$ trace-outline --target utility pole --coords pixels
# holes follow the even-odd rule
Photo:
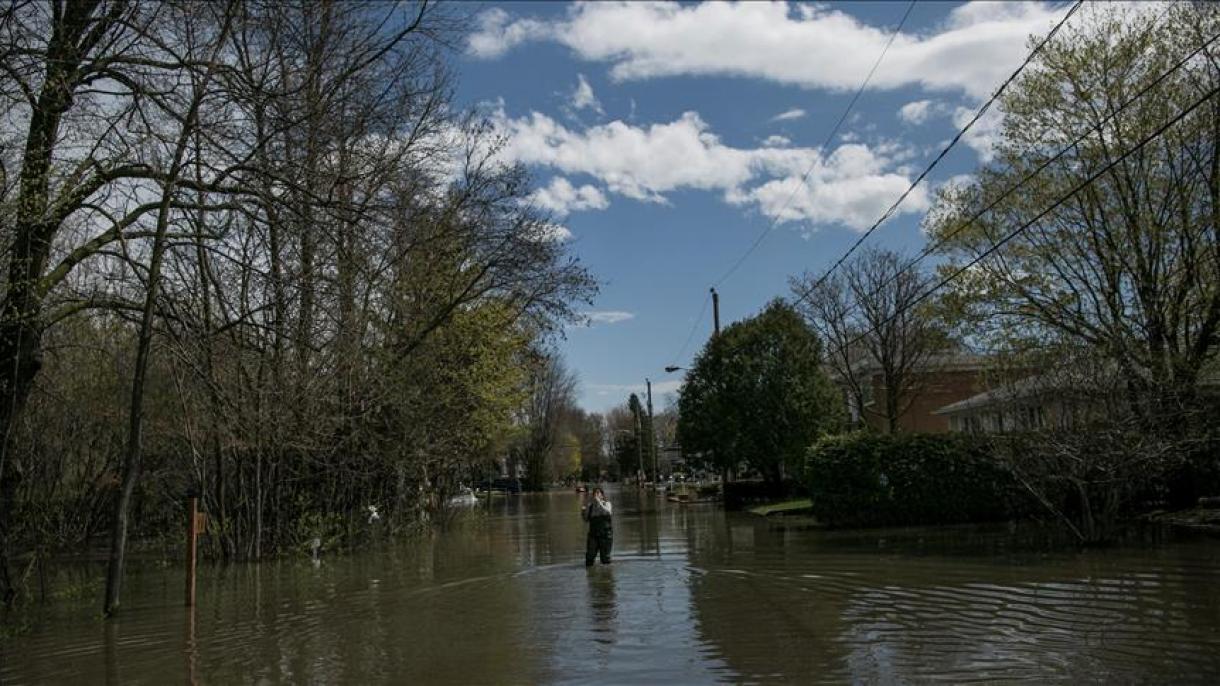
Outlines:
[[[653,464],[653,474],[654,490],[659,482],[659,477],[655,433],[655,429],[653,421],[653,406],[650,380],[646,377],[647,399],[647,408],[649,420],[649,443]]]
[[[713,286],[711,292],[713,304],[714,330],[713,340],[719,339],[720,329],[719,302],[719,295]],[[721,479],[722,483],[722,494],[727,482],[728,469],[721,467],[722,475]],[[712,447],[712,459],[714,464],[717,463],[716,448]],[[718,376],[719,372],[718,356],[716,357],[717,363],[715,371]]]
[[[642,445],[643,441],[642,426],[642,420],[639,411],[638,399],[636,400],[634,413],[637,456],[637,487],[642,490],[644,486],[644,467],[642,457]]]

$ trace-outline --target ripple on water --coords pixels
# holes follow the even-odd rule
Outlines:
[[[870,683],[1017,681],[1205,682],[1220,670],[1220,543],[1202,540],[1091,553],[1011,547],[1009,533],[980,529],[868,532],[775,531],[767,522],[716,510],[635,502],[633,493],[611,493],[616,504],[614,564],[583,568],[584,534],[573,496],[523,497],[482,523],[404,546],[325,560],[321,567],[290,563],[203,570],[195,622],[180,607],[180,573],[158,571],[129,592],[130,604],[118,622],[99,623],[88,607],[50,619],[32,633],[1,645],[0,683],[249,683],[776,683],[847,682]]]

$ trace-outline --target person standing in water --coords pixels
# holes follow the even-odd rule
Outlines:
[[[599,487],[592,490],[592,498],[581,510],[582,517],[588,524],[585,562],[586,566],[592,566],[596,557],[600,554],[601,564],[609,564],[612,544],[612,526],[611,521],[612,505],[605,497],[603,489]]]

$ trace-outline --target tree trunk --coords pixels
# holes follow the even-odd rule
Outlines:
[[[89,26],[97,2],[83,2],[69,5],[58,15],[47,50],[46,71],[41,92],[30,114],[20,179],[20,187],[12,233],[5,297],[0,308],[0,432],[0,552],[0,596],[8,606],[16,594],[11,583],[7,558],[13,500],[22,469],[11,454],[13,430],[25,406],[42,363],[41,350],[42,278],[59,222],[48,218],[51,162],[63,115],[71,107],[75,73],[88,46],[82,50],[82,36]]]
[[[176,182],[183,169],[188,146],[198,121],[198,112],[215,66],[215,53],[202,79],[202,83],[196,86],[177,141],[169,173],[162,187],[162,195],[149,265],[147,289],[143,306],[132,385],[127,443],[124,456],[122,482],[113,523],[103,613],[112,616],[118,610],[125,559],[130,504],[142,465],[142,439],[144,396],[148,366],[151,358],[154,315],[159,291],[161,270],[167,246],[167,235]],[[232,16],[230,7],[215,49],[217,53],[226,40]]]

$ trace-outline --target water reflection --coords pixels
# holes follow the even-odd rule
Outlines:
[[[192,606],[185,609],[185,642],[183,653],[186,659],[186,682],[191,686],[198,683],[197,669],[198,655],[198,647],[196,637],[196,608]]]
[[[692,552],[692,560],[707,570],[695,580],[692,591],[700,632],[740,678],[758,682],[786,682],[801,674],[806,681],[906,682],[928,680],[1093,680],[1106,675],[1120,681],[1160,680],[1171,674],[1176,682],[1206,681],[1220,666],[1220,610],[1214,596],[1191,597],[1191,585],[1217,581],[1215,542],[1174,543],[1151,551],[1140,548],[1084,553],[997,551],[1009,533],[955,530],[951,539],[938,532],[916,531],[845,535],[794,535],[758,525],[751,531],[732,525],[723,543],[734,548],[730,566],[708,546]],[[1158,552],[1172,549],[1192,557],[1168,569]],[[970,554],[980,549],[992,549],[991,555]]]
[[[122,683],[118,664],[117,649],[117,639],[118,629],[116,621],[103,624],[103,633],[105,681],[108,686],[116,686]]]
[[[1044,530],[1001,527],[832,532],[777,527],[762,519],[727,514],[709,505],[677,506],[625,489],[609,494],[615,505],[615,563],[586,570],[583,565],[585,530],[578,496],[567,493],[497,499],[486,515],[456,524],[443,534],[347,557],[329,556],[316,568],[306,560],[201,569],[197,610],[181,608],[182,572],[146,568],[133,576],[125,595],[127,605],[118,621],[98,622],[92,598],[54,608],[33,633],[0,644],[0,682],[5,684],[62,683],[456,683],[704,683],[919,682],[931,680],[1203,682],[1220,670],[1220,541],[1154,539],[1085,554],[1063,549]]]
[[[616,641],[618,604],[616,598],[614,572],[612,565],[588,569],[586,576],[588,588],[589,605],[592,611],[592,622],[591,631],[596,642],[603,644],[612,644]]]

